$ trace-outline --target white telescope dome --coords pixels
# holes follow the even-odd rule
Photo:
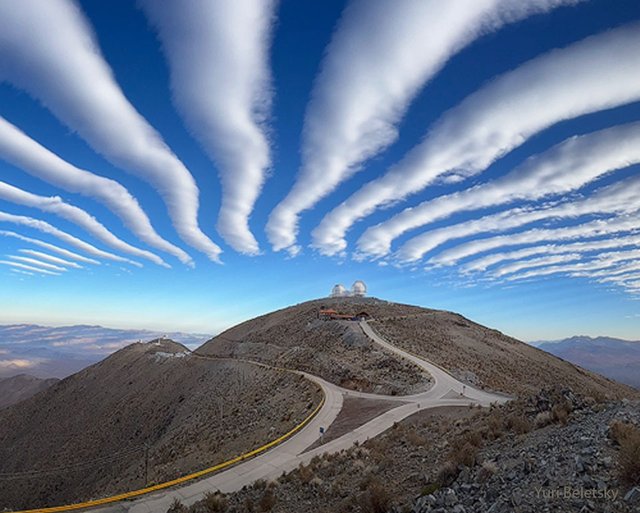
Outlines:
[[[331,297],[342,297],[347,295],[347,291],[345,287],[341,284],[336,284],[333,288],[331,292]]]
[[[359,280],[358,280],[353,283],[351,291],[352,295],[362,297],[366,295],[367,290],[366,285],[363,281]]]

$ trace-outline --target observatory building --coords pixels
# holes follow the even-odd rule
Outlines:
[[[336,284],[333,288],[331,292],[330,297],[341,297],[348,296],[348,293],[345,287],[341,284]]]
[[[342,284],[337,284],[333,287],[331,292],[330,297],[362,297],[366,296],[367,288],[365,283],[360,280],[356,280],[353,284],[349,292]]]
[[[366,291],[367,291],[366,285],[363,281],[359,280],[358,280],[353,283],[351,290],[351,295],[357,297],[363,297],[366,295]]]

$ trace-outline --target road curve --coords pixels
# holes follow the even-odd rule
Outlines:
[[[176,497],[187,506],[201,499],[205,493],[218,490],[224,493],[234,492],[259,479],[272,480],[302,464],[308,464],[314,456],[337,452],[350,447],[357,442],[361,443],[382,433],[394,424],[421,410],[443,406],[489,405],[508,401],[509,397],[484,391],[464,384],[440,367],[394,346],[378,335],[366,322],[362,321],[360,325],[363,331],[373,342],[418,366],[433,376],[434,384],[430,389],[422,393],[406,396],[389,396],[357,392],[345,389],[306,372],[295,371],[320,386],[325,396],[324,405],[315,417],[302,429],[288,440],[260,455],[211,476],[181,487],[150,494],[131,501],[116,503],[91,510],[101,513],[164,513]],[[310,446],[320,438],[320,426],[326,430],[338,416],[345,396],[396,401],[401,405],[378,416],[359,427],[329,442],[304,452]]]

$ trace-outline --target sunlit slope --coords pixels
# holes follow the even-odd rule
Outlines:
[[[633,389],[571,364],[495,330],[477,324],[455,313],[390,302],[374,298],[345,297],[313,300],[267,314],[245,322],[226,331],[204,344],[198,351],[207,354],[250,358],[309,370],[336,383],[362,389],[408,392],[419,386],[415,369],[408,367],[394,356],[383,353],[365,337],[355,322],[317,319],[320,309],[324,307],[348,314],[366,313],[371,316],[370,325],[394,345],[422,356],[450,371],[459,378],[486,388],[511,394],[524,394],[538,390],[542,386],[556,384],[568,386],[587,394],[620,398],[637,394]]]
[[[160,482],[223,461],[278,437],[303,419],[321,399],[321,392],[303,378],[290,373],[278,372],[242,362],[208,360],[192,356],[184,346],[168,340],[159,340],[148,344],[138,343],[124,348],[103,361],[67,378],[40,394],[2,411],[0,415],[0,474],[11,474],[10,486],[0,486],[0,507],[22,508],[61,504],[125,491],[145,485],[145,452],[148,457],[146,474],[149,482]]]

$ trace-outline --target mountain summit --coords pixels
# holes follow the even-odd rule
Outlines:
[[[394,345],[436,363],[470,384],[513,395],[536,393],[542,386],[556,384],[573,388],[587,394],[617,398],[634,395],[635,390],[583,369],[493,329],[482,326],[456,313],[391,302],[372,297],[332,297],[308,301],[264,315],[232,327],[205,343],[196,352],[206,355],[249,358],[315,373],[334,383],[359,390],[389,393],[408,393],[427,385],[428,378],[404,361],[373,346],[363,334],[357,323],[346,319],[361,314],[368,319],[369,325]],[[333,310],[337,314],[333,320],[323,315],[322,310]]]

